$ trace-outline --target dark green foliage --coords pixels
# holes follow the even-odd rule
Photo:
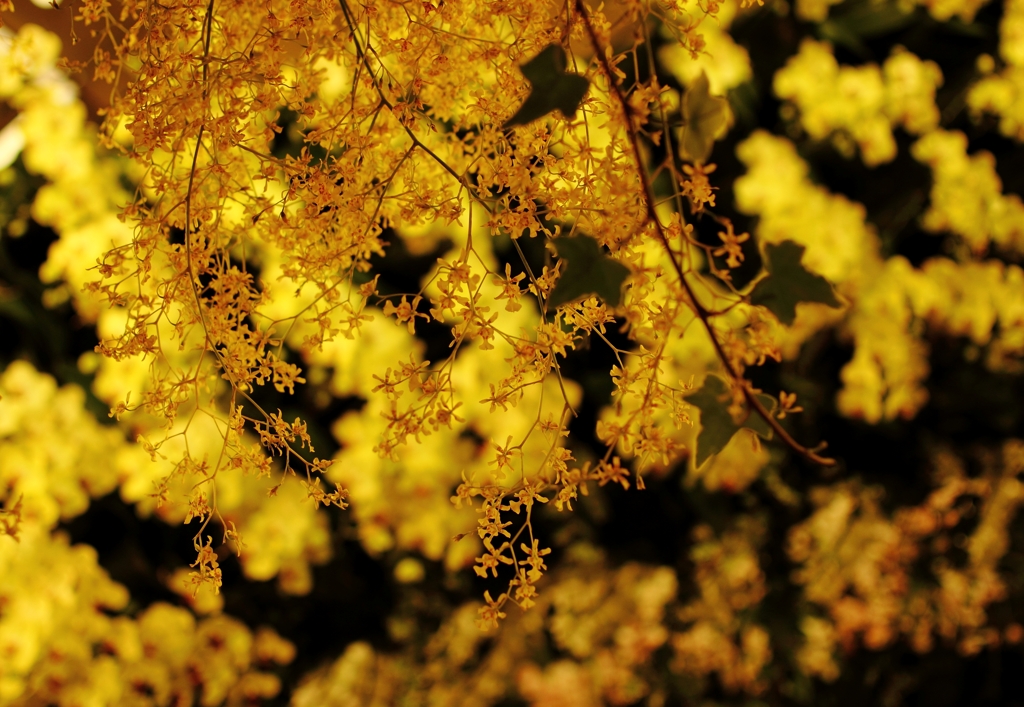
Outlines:
[[[589,81],[584,77],[566,72],[566,53],[560,45],[552,44],[531,60],[520,67],[531,86],[530,94],[516,113],[505,122],[504,128],[527,124],[557,110],[568,119],[574,117],[589,87]]]
[[[711,96],[709,92],[709,82],[703,71],[700,76],[689,88],[683,96],[682,105],[683,128],[681,134],[681,148],[685,156],[695,162],[702,163],[706,162],[711,153],[714,143],[729,121],[730,111],[728,100],[724,98]]]
[[[687,401],[701,411],[700,419],[701,429],[697,439],[695,463],[698,468],[711,456],[721,451],[741,428],[749,428],[764,439],[771,439],[772,431],[768,424],[760,415],[748,409],[746,419],[736,422],[729,410],[732,399],[727,383],[715,375],[708,375],[702,388],[688,397]],[[775,407],[775,402],[770,396],[759,394],[758,398],[769,412]]]
[[[750,300],[752,304],[764,306],[774,313],[782,324],[790,325],[794,322],[797,302],[818,302],[833,307],[841,306],[826,278],[809,272],[800,263],[805,247],[789,240],[780,244],[766,244],[764,261],[768,276],[759,280],[750,294]]]
[[[554,289],[547,300],[549,305],[556,306],[574,301],[589,295],[597,295],[612,308],[620,304],[623,283],[630,272],[626,266],[612,258],[601,249],[597,241],[593,237],[581,236],[557,238],[554,242],[559,256],[566,264]]]

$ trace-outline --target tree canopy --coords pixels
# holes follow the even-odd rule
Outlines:
[[[0,3],[0,421],[0,705],[574,705],[939,705],[1024,702],[1017,682],[1024,636],[1024,485],[1024,269],[1024,0],[666,0],[610,3],[485,0],[71,0],[33,9]]]

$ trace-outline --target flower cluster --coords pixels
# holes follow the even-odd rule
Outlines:
[[[839,149],[852,153],[851,141],[859,148],[865,164],[872,166],[893,160],[897,154],[892,128],[900,126],[913,135],[934,130],[940,119],[935,103],[935,91],[942,83],[942,74],[935,62],[923,61],[906,50],[895,50],[881,68],[873,64],[858,67],[840,66],[833,56],[831,44],[805,39],[799,50],[774,77],[774,92],[799,112],[800,125],[812,139],[821,140],[831,137]]]
[[[830,680],[837,678],[836,647],[850,653],[859,642],[877,651],[902,637],[918,652],[931,651],[937,640],[955,645],[960,652],[969,655],[1003,640],[999,629],[989,625],[986,607],[1006,596],[1007,587],[997,568],[1008,547],[1008,526],[1024,498],[1020,478],[1023,446],[1019,441],[1006,442],[1000,458],[985,458],[983,475],[968,476],[961,461],[946,452],[934,459],[935,490],[919,505],[900,508],[890,515],[881,508],[883,489],[846,483],[816,489],[811,496],[817,509],[809,519],[791,529],[788,540],[788,556],[800,566],[794,576],[807,601],[825,614],[809,613],[802,622],[805,642],[796,659],[806,672]],[[919,576],[915,570],[923,561],[929,572],[926,577]],[[964,560],[955,559],[956,550],[963,550]]]

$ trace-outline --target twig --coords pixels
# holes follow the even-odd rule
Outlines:
[[[644,166],[637,132],[633,122],[633,113],[609,63],[605,51],[594,29],[583,0],[575,0],[575,5],[602,69],[607,77],[610,88],[621,107],[637,168],[637,173],[643,189],[647,221],[654,224],[658,238],[669,255],[670,260],[686,295],[692,304],[694,311],[703,324],[726,371],[732,380],[740,387],[749,406],[759,414],[782,440],[795,451],[809,460],[824,466],[835,466],[837,461],[819,455],[812,450],[800,444],[783,428],[758,399],[749,382],[738,373],[723,348],[715,333],[710,321],[711,314],[698,300],[671,248],[669,241],[655,210],[655,200],[653,190]]]

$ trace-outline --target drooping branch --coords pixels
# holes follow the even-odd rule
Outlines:
[[[759,400],[748,380],[739,374],[717,337],[711,322],[711,314],[698,299],[671,247],[663,226],[656,213],[653,188],[645,169],[640,146],[639,135],[634,124],[633,111],[617,80],[606,55],[605,50],[594,28],[588,11],[583,0],[575,0],[575,7],[593,47],[595,55],[608,80],[610,88],[621,108],[643,193],[646,211],[646,221],[654,226],[658,238],[667,253],[683,289],[695,312],[707,331],[716,352],[730,378],[742,391],[748,405],[761,416],[776,434],[796,452],[813,462],[825,466],[835,466],[835,459],[820,456],[814,451],[800,444],[784,429]]]

